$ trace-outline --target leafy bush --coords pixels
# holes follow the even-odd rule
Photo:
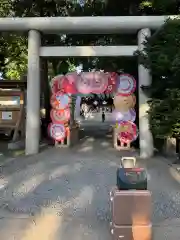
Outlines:
[[[151,129],[154,137],[159,138],[165,138],[166,136],[175,137],[180,136],[180,20],[178,19],[171,20],[169,19],[162,27],[149,38],[145,44],[145,48],[143,52],[138,52],[140,62],[147,68],[150,69],[152,76],[152,83],[150,87],[151,101],[149,102],[150,108],[149,112]]]

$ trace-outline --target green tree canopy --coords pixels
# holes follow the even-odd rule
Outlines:
[[[60,16],[113,16],[146,15],[179,14],[179,0],[147,0],[143,1],[133,0],[122,1],[116,0],[86,0],[84,6],[80,6],[78,0],[40,0],[36,1],[32,0],[0,0],[0,17],[5,17],[9,16],[18,17],[42,17],[49,16],[47,17]],[[26,71],[27,61],[27,36],[16,34],[11,35],[0,33],[0,71],[4,72],[5,76],[12,78],[19,77],[22,73]],[[53,34],[51,35],[44,35],[42,44],[57,45],[105,45],[136,44],[136,37],[128,35],[124,36],[114,35],[68,35],[64,36],[57,34]],[[86,69],[94,67],[94,65],[99,68],[105,68],[114,70],[126,68],[127,63],[134,72],[135,68],[135,64],[124,58],[109,58],[108,60],[103,58],[71,58],[64,60],[67,62],[66,66],[70,65],[71,67],[80,63],[82,63]],[[51,59],[50,61],[52,65],[54,73],[55,75],[61,69],[68,71],[68,68],[65,69],[64,61]],[[6,60],[11,58],[11,62]],[[60,65],[62,61],[63,66]]]
[[[160,138],[164,138],[167,136],[179,136],[180,134],[180,70],[180,19],[175,19],[173,20],[169,20],[165,23],[163,27],[153,34],[146,42],[144,52],[139,53],[141,63],[151,71],[152,77],[152,83],[150,89],[152,99],[150,102],[150,120],[152,131],[154,136]]]

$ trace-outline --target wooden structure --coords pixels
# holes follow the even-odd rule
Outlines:
[[[27,83],[26,79],[25,81],[9,80],[1,80],[0,83],[0,89],[19,89],[23,91],[26,89],[27,89]]]
[[[18,81],[13,81],[2,80],[4,81],[0,81],[0,131],[6,133],[7,133],[12,136],[12,141],[16,141],[20,137],[24,137],[25,135],[25,106],[24,108],[25,96],[26,82]]]

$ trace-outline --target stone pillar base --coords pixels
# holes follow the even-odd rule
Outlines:
[[[176,139],[174,138],[168,138],[164,140],[163,153],[164,154],[169,157],[175,157],[177,155],[176,152]]]
[[[67,139],[67,143],[68,147],[74,146],[74,145],[78,144],[79,140],[79,127],[77,126],[73,126],[75,127],[71,127],[70,130],[69,137]]]

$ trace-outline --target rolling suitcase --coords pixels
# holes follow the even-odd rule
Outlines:
[[[134,190],[126,191],[121,191],[116,188],[112,190],[110,194],[112,219],[111,226],[111,232],[114,240],[122,239],[125,240],[151,240],[151,228],[152,230],[151,223],[151,193],[148,191],[138,191]]]
[[[121,240],[119,239],[126,240],[151,240],[152,238],[152,228],[151,223],[150,225],[144,226],[123,226],[111,225],[111,232],[113,240]]]
[[[125,225],[147,225],[151,224],[151,193],[148,191],[138,191],[134,190],[130,191],[120,191],[116,188],[115,188],[111,191],[110,195],[112,219],[113,224],[116,225],[120,226]]]

